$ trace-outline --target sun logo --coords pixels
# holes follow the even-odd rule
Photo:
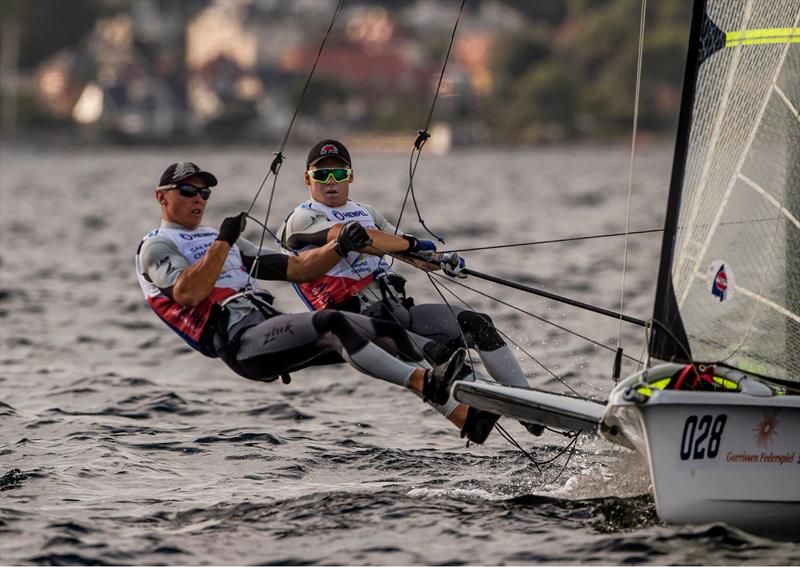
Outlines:
[[[772,443],[780,421],[777,417],[778,413],[777,411],[773,413],[765,412],[763,420],[752,430],[755,434],[754,437],[757,445],[761,448],[766,448]]]

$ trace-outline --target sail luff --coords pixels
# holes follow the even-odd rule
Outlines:
[[[679,209],[688,155],[688,146],[699,62],[700,42],[703,22],[705,17],[706,0],[695,0],[691,22],[678,126],[664,229],[653,317],[654,324],[649,345],[649,356],[660,360],[691,359],[688,341],[677,306],[672,279],[672,267],[679,215]]]
[[[787,290],[786,289],[787,306],[792,312],[800,313],[800,257],[791,251],[800,250],[800,231],[796,232],[788,231],[787,236],[787,244],[785,250],[785,258]],[[787,195],[785,207],[788,213],[796,217],[800,216],[800,138],[796,144],[790,145],[789,150],[787,184]],[[785,350],[787,354],[787,368],[800,368],[800,322],[790,318],[786,323]],[[800,135],[800,125],[797,129]]]

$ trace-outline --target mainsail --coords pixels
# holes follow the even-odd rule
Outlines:
[[[800,0],[713,0],[697,2],[690,40],[679,129],[662,254],[650,351],[651,358],[668,360],[722,363],[769,377],[800,381],[800,154]]]

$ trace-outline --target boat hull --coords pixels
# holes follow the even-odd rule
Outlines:
[[[601,428],[609,439],[635,448],[647,459],[659,517],[666,522],[695,524],[721,521],[749,531],[775,537],[796,537],[800,530],[800,399],[796,396],[755,397],[743,394],[687,391],[656,391],[644,404],[626,400],[624,383],[611,396]]]

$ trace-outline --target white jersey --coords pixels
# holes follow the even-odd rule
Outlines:
[[[143,239],[135,259],[136,271],[140,286],[148,303],[161,319],[192,347],[209,356],[216,355],[204,332],[211,317],[213,305],[221,302],[242,290],[250,283],[254,291],[263,291],[258,284],[250,279],[243,263],[239,248],[235,245],[231,247],[221,272],[210,295],[198,305],[192,308],[181,305],[165,294],[159,286],[146,274],[142,264],[141,253],[148,241],[158,238],[170,241],[178,251],[188,267],[200,261],[218,236],[216,229],[201,226],[191,230],[174,226],[163,226],[148,233]],[[165,255],[163,259],[155,261],[155,269],[160,269],[158,262],[169,263],[182,258]],[[165,272],[180,273],[171,266],[164,266]]]
[[[295,289],[310,309],[317,310],[334,307],[361,293],[381,273],[391,273],[389,265],[382,257],[364,253],[351,252],[315,282],[294,285]],[[340,207],[330,207],[313,200],[309,200],[297,206],[284,223],[281,233],[283,244],[288,245],[294,235],[315,233],[341,223],[356,221],[366,229],[377,229],[394,234],[396,228],[373,208],[350,200]],[[299,250],[314,248],[316,245],[306,245]]]

